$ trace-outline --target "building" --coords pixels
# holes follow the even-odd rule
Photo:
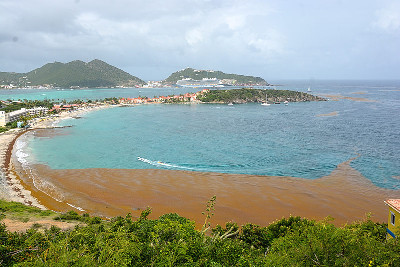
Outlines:
[[[185,78],[181,80],[179,80],[175,83],[179,86],[186,87],[223,87],[224,85],[216,78],[204,78],[201,80],[196,80],[189,78]]]
[[[0,111],[0,126],[5,126],[7,123],[16,121],[23,117],[30,116],[40,116],[45,115],[49,112],[48,108],[44,107],[34,107],[36,108],[29,109],[23,108],[19,110],[14,111],[7,113],[4,111]]]
[[[400,234],[399,229],[400,231],[400,199],[389,199],[383,202],[388,205],[389,209],[388,220],[388,227],[387,229],[388,237],[390,236],[394,238],[396,238],[396,236]]]

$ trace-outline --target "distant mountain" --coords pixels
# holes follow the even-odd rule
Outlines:
[[[182,79],[189,78],[196,80],[200,80],[204,78],[216,78],[227,84],[240,86],[243,85],[268,85],[268,83],[263,79],[259,77],[249,76],[234,74],[228,74],[220,71],[206,70],[198,70],[191,68],[187,68],[182,70],[172,73],[168,78],[164,80],[165,83],[176,84],[177,81]]]
[[[74,61],[67,63],[53,62],[55,63],[49,63],[39,68],[27,73],[0,73],[0,84],[12,84],[20,86],[25,86],[29,85],[33,86],[46,85],[51,85],[59,87],[104,87],[127,86],[134,86],[146,84],[144,81],[134,76],[103,61],[96,59],[87,63],[79,60]]]

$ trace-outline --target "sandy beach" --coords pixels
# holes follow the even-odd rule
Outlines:
[[[13,146],[17,138],[28,131],[50,128],[54,127],[59,121],[70,118],[79,117],[84,115],[89,112],[111,107],[112,106],[106,105],[104,106],[96,106],[85,109],[81,109],[68,112],[63,112],[57,115],[50,116],[30,122],[30,126],[29,130],[17,129],[12,129],[6,132],[0,134],[0,164],[1,168],[0,173],[0,198],[10,201],[15,201],[45,209],[46,209],[36,198],[31,195],[31,191],[27,190],[22,181],[15,172],[13,166],[13,162],[11,161],[11,157]]]

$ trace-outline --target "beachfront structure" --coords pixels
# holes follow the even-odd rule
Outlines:
[[[400,199],[389,199],[385,201],[384,202],[388,205],[389,209],[388,220],[388,226],[387,231],[388,237],[392,237],[395,238],[397,237],[395,236],[399,234],[400,226]]]
[[[160,103],[181,102],[196,102],[198,97],[198,95],[200,95],[209,91],[207,88],[203,90],[196,93],[187,93],[179,95],[163,96],[152,98],[144,98],[140,97],[134,98],[120,98],[119,101],[120,104],[137,104],[156,103]]]
[[[19,110],[14,111],[7,113],[4,111],[0,111],[0,126],[5,126],[7,123],[16,121],[23,117],[32,116],[40,116],[45,115],[49,112],[48,108],[44,107],[34,107],[36,108],[29,109],[23,108]]]
[[[48,110],[51,112],[52,111],[56,111],[58,112],[66,110],[68,111],[69,110],[77,109],[83,106],[78,104],[72,104],[62,105],[58,104],[60,105],[54,105],[52,109]]]

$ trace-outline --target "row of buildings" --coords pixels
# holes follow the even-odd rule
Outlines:
[[[163,96],[151,98],[144,97],[130,98],[123,98],[119,99],[119,103],[122,104],[135,104],[156,103],[164,103],[185,102],[197,102],[198,100],[198,96],[209,91],[209,89],[202,89],[204,90],[194,93],[188,93],[180,95]]]
[[[49,111],[49,109],[45,107],[34,107],[36,108],[27,109],[25,108],[7,113],[4,111],[0,111],[0,126],[5,126],[7,123],[17,121],[19,120],[23,117],[42,116],[46,115]]]
[[[75,109],[88,107],[97,104],[86,103],[81,104],[77,104],[55,105],[50,110],[45,107],[37,107],[29,109],[23,108],[22,109],[7,113],[4,111],[0,111],[0,126],[4,126],[8,123],[20,120],[24,117],[31,117],[44,116],[51,112],[55,111],[57,112],[73,110]],[[194,93],[188,93],[180,95],[163,96],[151,98],[146,97],[128,98],[121,98],[118,100],[119,104],[135,104],[158,103],[167,103],[190,102],[197,102],[199,96],[209,91],[209,89],[202,89],[204,90]]]

